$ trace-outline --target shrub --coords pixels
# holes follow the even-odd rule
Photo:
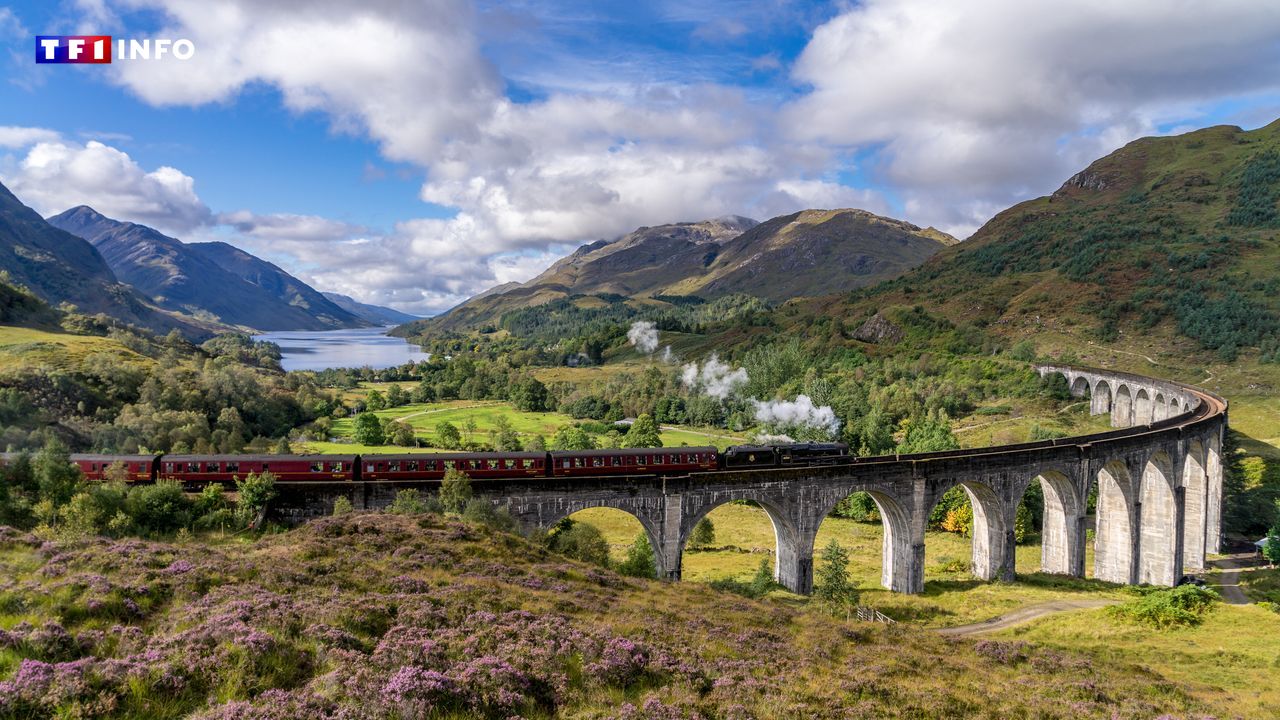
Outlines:
[[[848,572],[849,553],[833,539],[822,551],[814,591],[814,598],[834,609],[839,608],[843,611],[857,602],[858,596],[856,586],[850,579]]]
[[[355,510],[351,501],[347,496],[343,495],[335,499],[332,512],[333,516],[337,516],[349,514]]]
[[[1125,603],[1108,608],[1108,612],[1115,617],[1134,623],[1149,625],[1161,629],[1199,625],[1214,602],[1220,599],[1216,592],[1192,585],[1185,585],[1168,589],[1136,588],[1130,590],[1139,596]]]
[[[715,530],[714,525],[710,519],[705,517],[698,522],[693,531],[690,538],[690,543],[691,547],[699,549],[711,546],[715,541]]]
[[[755,574],[750,581],[745,582],[730,578],[715,580],[710,583],[711,587],[717,590],[729,592],[746,597],[756,599],[763,597],[773,590],[780,587],[774,579],[770,558],[766,557],[761,559],[761,561]]]
[[[445,473],[439,493],[439,500],[445,511],[452,513],[461,513],[473,496],[469,477],[463,472],[455,468],[449,468]]]
[[[190,501],[187,500],[180,484],[175,481],[160,480],[153,484],[135,486],[129,490],[125,505],[125,510],[140,531],[152,533],[164,533],[173,531],[190,523]]]
[[[250,472],[244,479],[237,479],[236,484],[237,492],[239,497],[235,513],[237,521],[243,526],[249,527],[277,494],[275,487],[275,475],[269,472],[264,472],[260,474]]]
[[[492,503],[480,498],[472,498],[467,503],[462,512],[462,517],[468,521],[478,523],[494,529],[505,531],[513,530],[516,526],[516,520],[510,513],[508,507],[495,508]]]
[[[621,574],[633,577],[650,578],[656,578],[657,573],[653,550],[646,533],[640,533],[629,548],[625,560],[617,567],[617,571]]]
[[[598,529],[590,524],[577,522],[565,517],[553,530],[549,536],[548,543],[550,548],[571,558],[607,567],[609,563],[609,545]]]
[[[394,514],[410,515],[424,513],[429,511],[418,490],[410,488],[398,491],[392,503],[386,508],[386,512]]]

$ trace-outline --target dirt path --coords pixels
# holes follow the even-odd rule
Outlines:
[[[1214,561],[1210,564],[1222,571],[1219,577],[1219,584],[1213,587],[1222,595],[1224,602],[1235,605],[1245,605],[1251,603],[1239,585],[1239,568],[1252,566],[1254,559],[1253,555],[1246,553],[1242,554],[1229,555]]]
[[[1157,361],[1144,354],[1108,347],[1103,348],[1108,351],[1139,357],[1144,359],[1153,365],[1158,365]],[[1092,341],[1088,341],[1088,344],[1092,346],[1101,347]]]
[[[1107,598],[1096,598],[1092,599],[1063,600],[1044,603],[1021,608],[983,622],[946,628],[936,630],[942,635],[959,637],[983,634],[998,631],[1026,623],[1038,618],[1052,614],[1077,610],[1097,608],[1119,603],[1119,600]]]

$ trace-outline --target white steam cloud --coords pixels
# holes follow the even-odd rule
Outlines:
[[[684,366],[682,376],[683,384],[691,390],[699,390],[709,396],[722,400],[726,399],[749,380],[747,371],[742,368],[732,368],[719,360],[714,352],[700,369],[696,362]]]
[[[826,432],[832,438],[838,433],[841,424],[834,411],[830,406],[816,406],[810,397],[802,394],[797,396],[794,401],[775,400],[767,402],[752,400],[756,420],[767,425],[783,428],[811,428]]]
[[[659,336],[654,322],[641,320],[633,322],[627,333],[629,343],[647,355],[658,350]]]

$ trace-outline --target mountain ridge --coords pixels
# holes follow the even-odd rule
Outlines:
[[[739,216],[726,216],[704,221],[641,227],[614,240],[598,240],[580,247],[528,282],[488,289],[437,317],[410,324],[398,330],[400,334],[462,330],[495,323],[504,313],[578,295],[619,295],[642,302],[673,295],[697,295],[708,299],[742,293],[776,302],[874,283],[913,267],[957,240],[939,231],[855,209],[804,210],[761,222]]]
[[[83,204],[47,219],[50,224],[91,242],[117,277],[154,299],[162,307],[227,324],[261,330],[317,330],[360,326],[366,323],[275,266],[243,253],[250,261],[236,256],[239,250],[207,247],[222,243],[185,243],[144,225],[111,219]],[[252,266],[255,260],[271,270],[257,269],[257,277],[239,266]]]

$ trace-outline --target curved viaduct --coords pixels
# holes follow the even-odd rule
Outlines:
[[[1014,521],[1018,504],[1031,482],[1041,483],[1045,505],[1041,563],[1043,572],[1083,577],[1085,573],[1087,496],[1097,486],[1094,577],[1116,583],[1174,585],[1184,572],[1203,570],[1206,554],[1219,551],[1223,467],[1221,453],[1228,409],[1224,399],[1188,385],[1107,370],[1048,365],[1037,368],[1041,375],[1062,374],[1074,396],[1090,398],[1092,414],[1110,414],[1112,432],[1013,445],[919,454],[860,458],[835,466],[705,472],[682,477],[534,478],[472,482],[476,494],[506,508],[528,527],[549,528],[575,511],[602,506],[620,509],[640,519],[654,549],[660,578],[680,579],[682,551],[695,525],[714,508],[735,500],[753,500],[767,512],[776,534],[775,576],[782,585],[799,594],[812,591],[814,544],[818,527],[839,502],[856,491],[867,491],[876,502],[883,522],[882,584],[893,591],[918,594],[924,588],[925,528],[932,508],[946,491],[960,485],[973,505],[972,562],[974,574],[983,579],[1014,579]],[[354,483],[281,483],[282,495],[272,512],[287,520],[327,513],[338,495],[348,496],[356,508],[384,508],[405,487],[433,488],[434,483],[372,482]]]

